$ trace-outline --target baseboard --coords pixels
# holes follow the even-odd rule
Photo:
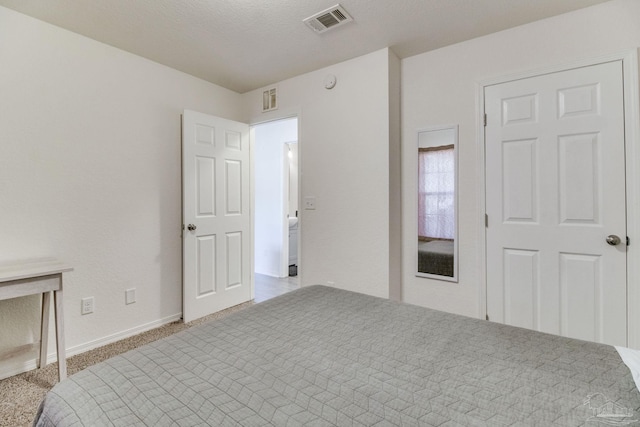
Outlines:
[[[66,358],[106,345],[144,332],[164,325],[178,320],[182,318],[182,313],[178,313],[173,315],[129,329],[78,345],[66,349]],[[7,360],[0,364],[0,379],[4,379],[21,373],[36,369],[37,367],[37,358],[26,360],[15,360],[14,362]],[[47,355],[47,364],[52,363],[57,361],[57,355],[55,351]],[[51,347],[55,349],[55,341],[49,343]]]

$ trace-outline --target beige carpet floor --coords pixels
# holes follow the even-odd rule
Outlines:
[[[45,367],[14,376],[0,381],[0,426],[29,426],[34,419],[38,406],[46,393],[57,383],[57,362]],[[180,321],[171,323],[126,339],[68,358],[67,363],[68,374],[71,375],[89,366],[148,343],[165,337],[198,324],[217,319],[252,305],[254,301],[251,301],[185,324]]]

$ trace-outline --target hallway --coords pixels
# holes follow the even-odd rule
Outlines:
[[[297,289],[300,287],[299,282],[299,276],[292,276],[281,278],[255,273],[255,295],[254,302],[258,303],[286,293]]]

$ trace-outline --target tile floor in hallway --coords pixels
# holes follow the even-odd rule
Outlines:
[[[258,303],[283,294],[299,288],[299,276],[292,276],[281,278],[255,273],[255,296],[254,301]]]

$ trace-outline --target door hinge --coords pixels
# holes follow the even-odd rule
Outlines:
[[[489,317],[489,316],[490,315],[486,314],[485,318],[488,322],[490,320]]]
[[[488,228],[488,224],[489,220],[488,218],[488,214],[485,214],[485,227]]]
[[[630,246],[630,239],[627,235],[626,240],[626,245],[629,246]]]
[[[488,126],[487,125],[487,115],[485,112],[484,117],[484,127]]]

